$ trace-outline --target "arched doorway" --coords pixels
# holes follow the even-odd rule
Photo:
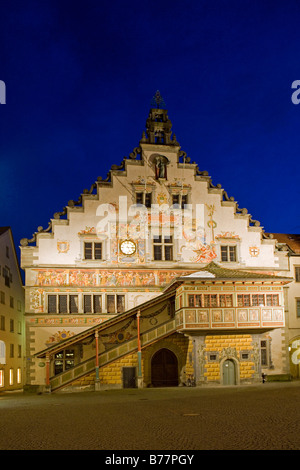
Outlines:
[[[151,363],[151,382],[154,387],[178,386],[178,361],[176,355],[168,349],[164,348],[156,352],[152,358]]]
[[[236,383],[236,371],[235,362],[231,359],[226,359],[223,363],[222,369],[223,377],[223,385],[235,385]]]

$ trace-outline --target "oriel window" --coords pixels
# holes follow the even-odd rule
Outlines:
[[[189,296],[188,294],[188,303],[189,307],[202,307],[202,302],[201,295],[194,294],[190,294]]]

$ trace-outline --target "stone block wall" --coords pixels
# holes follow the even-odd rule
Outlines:
[[[221,382],[222,366],[221,368],[222,359],[231,358],[235,359],[239,369],[239,380],[242,381],[253,379],[255,375],[255,354],[253,340],[251,334],[242,334],[238,335],[208,335],[205,340],[204,352],[206,358],[204,368],[204,377],[207,382]],[[248,354],[248,359],[243,359],[242,354]],[[210,358],[215,356],[215,360],[211,360]]]

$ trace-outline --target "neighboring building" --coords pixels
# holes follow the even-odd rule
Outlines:
[[[289,376],[289,353],[286,339],[284,291],[291,281],[288,250],[264,232],[262,228],[219,184],[214,185],[209,175],[190,160],[177,142],[166,110],[161,107],[161,96],[157,94],[138,147],[119,165],[113,165],[105,180],[99,177],[89,190],[84,190],[78,201],[70,201],[61,213],[55,213],[46,231],[40,227],[31,240],[21,239],[21,265],[26,275],[27,385],[33,387],[51,386],[52,390],[67,386],[93,384],[118,387],[171,385],[192,383],[201,384],[250,383],[260,381],[262,372],[274,376]]]
[[[272,233],[273,237],[278,241],[278,247],[282,247],[285,251],[288,250],[289,270],[287,275],[293,278],[293,282],[289,284],[286,293],[286,343],[288,344],[290,355],[290,370],[291,376],[295,379],[300,379],[300,313],[300,234],[284,234]]]
[[[25,335],[24,314],[24,290],[14,243],[12,232],[10,227],[0,227],[0,391],[6,391],[19,390],[23,388],[24,378]]]

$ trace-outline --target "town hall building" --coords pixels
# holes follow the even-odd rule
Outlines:
[[[141,139],[130,155],[118,165],[113,165],[105,179],[99,177],[89,190],[84,190],[77,201],[71,200],[61,213],[55,213],[46,230],[40,227],[31,239],[21,239],[21,266],[25,272],[25,297],[27,388],[56,391],[71,388],[92,389],[132,387],[196,386],[259,383],[263,374],[270,376],[284,376],[290,373],[289,339],[287,335],[288,289],[294,281],[290,268],[289,248],[263,229],[219,184],[214,185],[210,176],[189,158],[178,143],[161,96],[157,91]]]

